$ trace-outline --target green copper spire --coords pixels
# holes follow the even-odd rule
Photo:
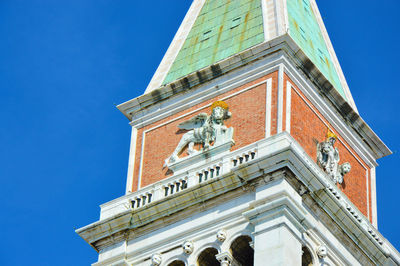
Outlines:
[[[284,1],[264,0],[194,0],[167,52],[147,88],[146,93],[150,92],[165,85],[236,54],[240,53],[253,46],[289,35],[306,56],[344,99],[356,110],[355,104],[318,10],[315,0],[288,0]]]
[[[346,99],[346,95],[345,94],[334,65],[323,36],[319,25],[317,21],[309,0],[287,0],[287,4],[289,25],[289,34],[321,72],[332,84],[341,95]]]
[[[240,52],[248,48],[264,41],[263,21],[261,4],[261,0],[207,0],[201,10],[182,48],[179,52],[166,77],[162,83],[166,84],[186,75]]]

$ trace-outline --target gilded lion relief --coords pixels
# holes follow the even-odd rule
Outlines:
[[[172,154],[165,160],[164,167],[169,167],[174,164],[194,155],[207,151],[211,151],[216,147],[228,143],[234,143],[233,138],[233,127],[229,128],[224,125],[224,121],[230,118],[232,115],[229,111],[228,105],[223,101],[215,101],[211,107],[211,114],[201,113],[184,122],[180,123],[178,126],[179,129],[188,130],[182,137]],[[184,149],[187,145],[187,157],[179,158],[178,156]],[[200,149],[196,150],[195,148],[195,144],[200,144]]]

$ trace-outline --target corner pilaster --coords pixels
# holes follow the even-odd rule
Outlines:
[[[256,192],[258,196],[251,209],[243,214],[254,227],[254,265],[264,265],[267,260],[269,265],[301,265],[302,253],[302,246],[301,235],[304,230],[302,222],[305,218],[305,211],[301,205],[301,198],[283,178],[270,184],[259,187]],[[275,189],[270,189],[272,185]]]

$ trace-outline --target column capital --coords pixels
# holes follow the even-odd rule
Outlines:
[[[232,254],[228,251],[220,253],[215,256],[218,261],[220,262],[221,266],[230,266],[233,260],[233,258]]]

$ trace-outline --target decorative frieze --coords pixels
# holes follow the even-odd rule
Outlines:
[[[153,191],[147,191],[143,193],[142,193],[139,195],[130,200],[130,206],[132,209],[141,207],[151,203],[153,199]]]
[[[177,193],[187,188],[188,186],[188,184],[187,177],[183,178],[180,178],[162,186],[164,191],[164,195],[165,197],[171,195],[172,195],[175,193]]]
[[[357,221],[370,236],[382,247],[384,242],[377,230],[372,227],[371,226],[369,222],[367,222],[363,215],[360,212],[352,203],[341,196],[343,194],[337,188],[330,185],[329,186],[328,184],[327,189],[337,200],[339,200],[340,204],[343,208],[347,210],[348,213],[357,220]]]
[[[257,150],[255,148],[254,150],[250,150],[236,156],[232,158],[232,167],[236,167],[253,160],[256,158],[256,154]]]
[[[198,182],[201,183],[213,178],[218,177],[220,176],[222,172],[222,168],[221,165],[214,165],[209,167],[208,167],[199,171],[197,174],[198,178]]]

